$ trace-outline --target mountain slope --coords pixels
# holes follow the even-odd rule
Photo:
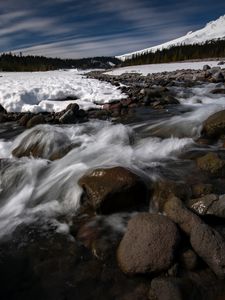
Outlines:
[[[144,54],[144,53],[153,52],[167,48],[174,45],[189,44],[200,44],[210,40],[221,39],[225,39],[225,15],[221,16],[221,17],[214,21],[210,22],[203,28],[194,32],[190,32],[186,34],[186,35],[168,42],[152,47],[119,56],[117,56],[117,58],[123,61],[132,58],[133,55]]]

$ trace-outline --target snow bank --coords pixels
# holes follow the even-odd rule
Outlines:
[[[92,108],[99,107],[103,104],[122,99],[126,95],[121,94],[120,90],[110,84],[93,79],[88,79],[76,70],[72,71],[33,72],[19,73],[0,73],[0,103],[7,111],[16,112],[25,112],[29,111],[37,113],[43,111],[53,111],[57,112],[62,110],[70,103],[76,102],[85,110]],[[78,100],[58,101],[61,99],[65,99],[67,96]]]
[[[139,73],[145,76],[148,74],[158,73],[163,72],[170,72],[178,70],[186,69],[190,69],[197,70],[202,69],[204,65],[208,65],[212,67],[218,66],[218,61],[202,61],[198,62],[185,62],[171,63],[157,64],[141,65],[119,68],[109,72],[104,73],[110,75],[120,75],[124,73]]]

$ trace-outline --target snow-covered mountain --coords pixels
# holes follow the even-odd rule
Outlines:
[[[155,52],[155,51],[164,49],[174,45],[203,43],[210,40],[221,39],[225,39],[225,15],[222,16],[214,21],[209,22],[205,27],[199,30],[192,32],[188,32],[186,35],[168,42],[152,47],[119,56],[117,56],[118,59],[123,60],[123,61],[127,59],[132,58],[132,55],[139,54],[143,54],[149,52]]]

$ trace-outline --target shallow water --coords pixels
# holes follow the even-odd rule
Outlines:
[[[0,132],[0,155],[1,159],[0,178],[0,236],[10,233],[22,222],[32,222],[41,217],[46,218],[52,222],[56,222],[57,217],[61,215],[73,216],[79,207],[82,191],[77,182],[81,176],[92,169],[100,167],[123,166],[132,170],[145,178],[155,180],[163,176],[180,177],[189,172],[188,164],[185,160],[179,159],[180,155],[199,147],[193,141],[200,133],[202,123],[207,117],[215,112],[225,108],[225,96],[212,95],[208,92],[216,86],[210,85],[196,88],[178,89],[174,91],[178,94],[181,105],[168,107],[167,111],[155,113],[147,108],[142,116],[140,109],[131,121],[125,124],[115,124],[111,122],[95,120],[87,123],[68,126],[59,126],[41,125],[21,133],[21,128],[13,127],[9,124],[4,124]],[[43,146],[44,159],[26,158],[17,159],[12,157],[11,151],[19,146],[25,148],[37,142]],[[59,147],[73,145],[73,149],[64,157],[52,162],[48,159]],[[66,224],[57,224],[67,229]],[[29,136],[28,143],[25,139]]]

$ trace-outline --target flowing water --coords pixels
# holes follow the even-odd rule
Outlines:
[[[207,117],[215,112],[225,108],[225,97],[220,95],[213,95],[209,93],[216,86],[212,84],[195,88],[174,88],[174,92],[178,95],[181,106],[170,108],[164,114],[149,112],[146,108],[145,117],[141,119],[138,115],[126,124],[116,124],[109,121],[94,120],[87,123],[68,126],[59,126],[41,125],[21,133],[21,129],[11,124],[2,125],[0,133],[0,155],[1,159],[0,174],[0,235],[10,234],[18,225],[25,222],[29,223],[44,217],[49,221],[56,223],[58,216],[63,215],[71,216],[75,214],[78,208],[82,191],[77,182],[81,176],[92,169],[100,167],[123,166],[130,169],[144,177],[154,180],[165,175],[179,177],[188,172],[188,166],[184,167],[186,162],[180,158],[182,153],[199,148],[194,141],[200,134],[202,123]],[[18,146],[25,149],[35,142],[42,146],[43,158],[14,158],[11,151]],[[48,158],[62,146],[72,146],[72,150],[62,158],[52,162]],[[60,230],[67,231],[67,224],[57,223]]]

